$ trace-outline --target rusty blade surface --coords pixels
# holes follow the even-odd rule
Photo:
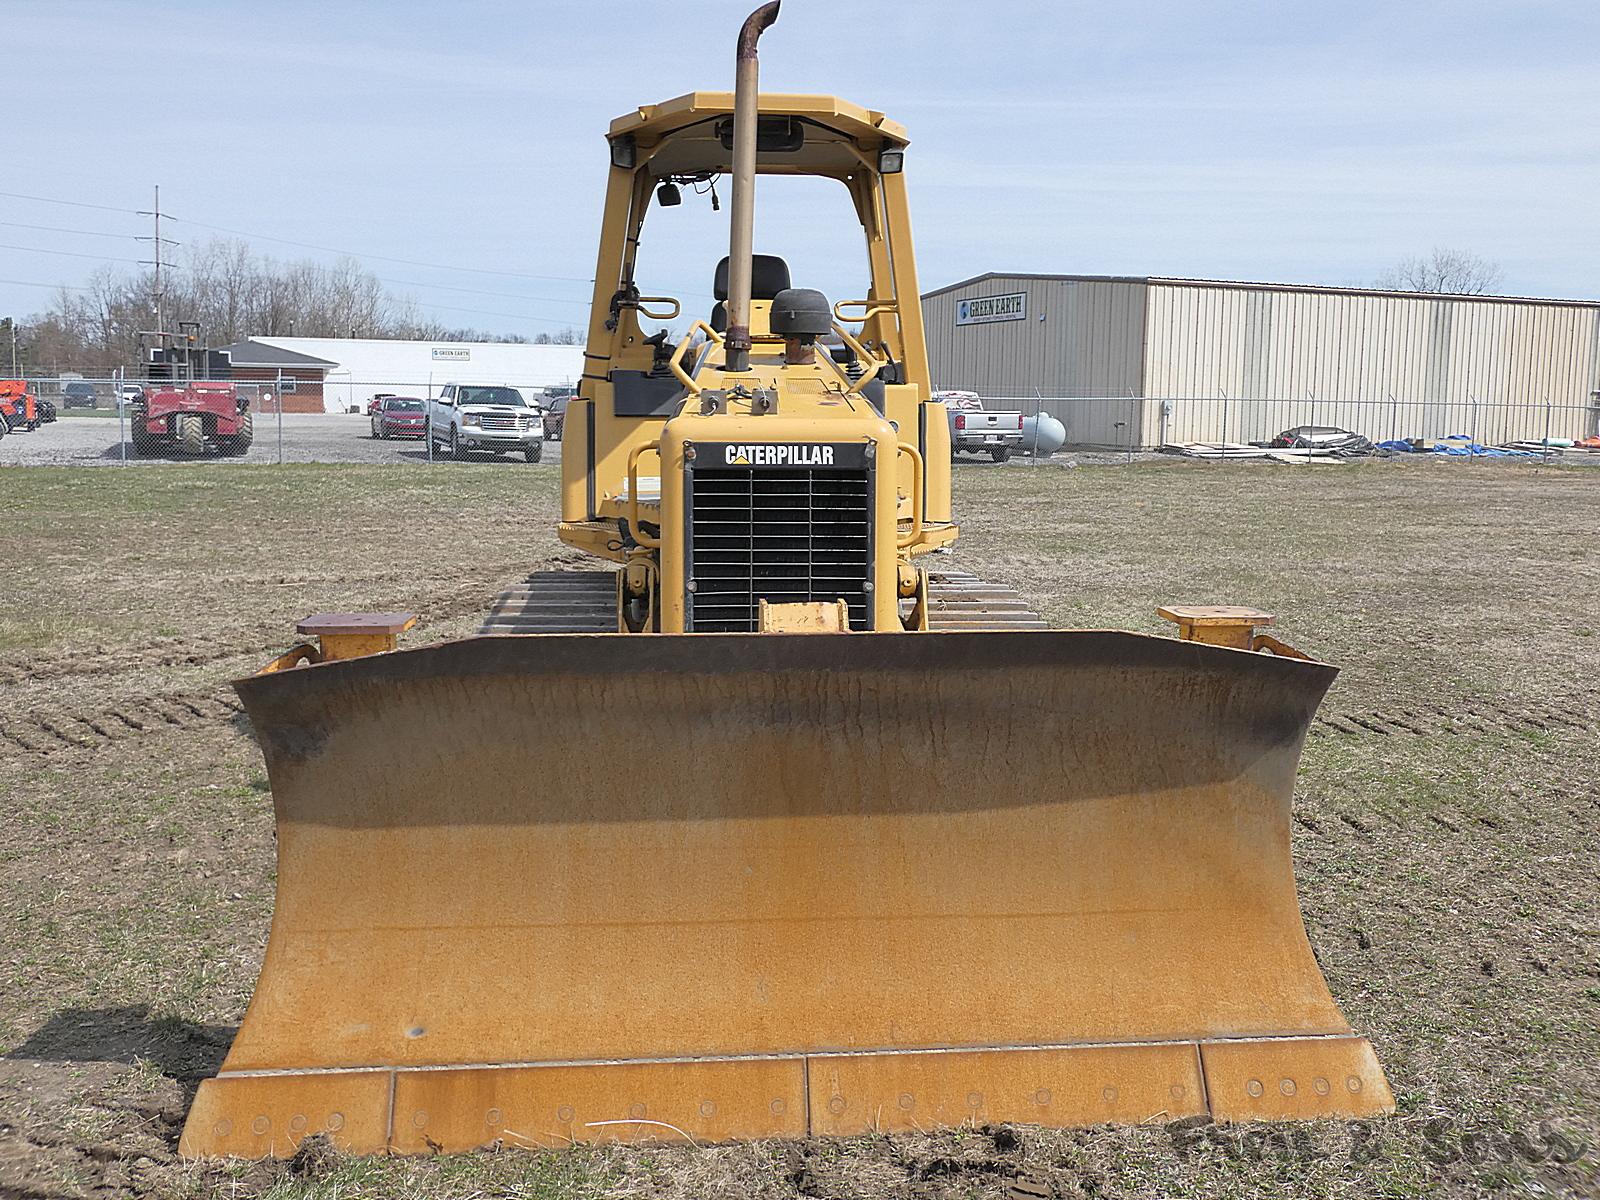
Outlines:
[[[1166,1090],[1176,1111],[1203,1104],[1203,1045],[1274,1045],[1279,1075],[1299,1043],[1318,1048],[1323,1076],[1367,1080],[1364,1112],[1390,1102],[1369,1047],[1351,1035],[1318,970],[1301,924],[1289,851],[1290,797],[1301,743],[1333,668],[1144,635],[1090,631],[801,637],[748,635],[488,637],[251,678],[237,685],[266,754],[278,819],[278,899],[262,974],[242,1029],[184,1136],[186,1153],[234,1152],[205,1130],[292,1122],[295,1073],[345,1071],[368,1088],[373,1067],[393,1078],[385,1143],[355,1148],[463,1148],[492,1139],[479,1127],[516,1097],[550,1107],[542,1129],[610,1094],[601,1077],[651,1080],[649,1096],[618,1093],[616,1118],[664,1106],[711,1138],[857,1127],[872,1097],[915,1122],[971,1112],[971,1095],[1005,1095],[1004,1112],[1037,1109],[1047,1124],[1123,1118]],[[275,1111],[230,1113],[225,1097],[268,1090]],[[408,1129],[395,1096],[441,1096]],[[719,1101],[694,1079],[745,1080]],[[1255,1051],[1220,1060],[1251,1083]],[[1283,1106],[1287,1116],[1318,1107],[1309,1086]],[[943,1066],[908,1051],[973,1050]],[[582,1106],[554,1096],[577,1069]],[[1061,1051],[1171,1044],[1142,1054]],[[825,1077],[850,1083],[854,1096],[823,1095]],[[558,1137],[619,1136],[606,1124]],[[748,1067],[706,1072],[720,1058]]]

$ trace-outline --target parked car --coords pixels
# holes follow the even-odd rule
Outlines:
[[[368,403],[366,410],[366,414],[370,417],[377,413],[382,406],[382,402],[387,399],[393,398],[395,394],[389,393],[375,393]]]
[[[573,387],[546,389],[543,410],[544,435],[547,440],[561,441],[563,436],[564,420],[568,404],[576,393]]]
[[[62,402],[64,408],[95,408],[98,404],[98,395],[93,385],[87,382],[79,380],[66,383],[62,389]]]
[[[387,396],[378,401],[378,408],[371,414],[370,421],[373,438],[411,437],[420,438],[425,437],[427,422],[427,404],[423,399],[413,397]]]
[[[1023,419],[1021,411],[986,411],[977,393],[948,391],[934,393],[933,398],[945,404],[949,418],[952,453],[987,453],[996,462],[1003,462],[1024,444]]]
[[[427,401],[427,433],[434,446],[447,451],[456,459],[464,459],[470,451],[486,451],[497,455],[521,451],[529,463],[538,463],[542,457],[543,437],[543,412],[537,404],[529,404],[517,389],[509,386],[449,383],[444,387],[439,397]]]
[[[40,425],[55,422],[58,418],[58,413],[55,404],[51,401],[41,398],[37,400]]]
[[[119,405],[123,407],[138,404],[144,400],[144,389],[142,385],[129,383],[119,384],[118,391]]]

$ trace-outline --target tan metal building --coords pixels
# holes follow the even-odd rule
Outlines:
[[[922,300],[935,385],[1060,416],[1071,444],[1149,447],[1167,442],[1259,440],[1299,424],[1338,425],[1374,438],[1470,436],[1484,442],[1596,435],[1600,424],[1600,302],[1435,294],[1181,279],[989,273],[929,292]]]

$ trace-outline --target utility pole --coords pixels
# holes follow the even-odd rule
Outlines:
[[[18,365],[17,335],[15,318],[8,317],[4,320],[9,332],[10,344],[11,373],[14,377],[19,374]]]
[[[154,265],[154,285],[155,327],[157,331],[164,331],[163,312],[164,293],[162,283],[163,245],[177,246],[181,244],[170,239],[164,239],[161,235],[161,223],[160,192],[159,185],[155,185],[155,202],[153,210],[146,211],[140,210],[137,215],[151,216],[154,220],[154,237],[135,237],[139,241],[151,241],[154,245],[154,260],[141,260],[141,265]]]

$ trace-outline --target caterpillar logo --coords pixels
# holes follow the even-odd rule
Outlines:
[[[728,466],[766,466],[831,467],[835,465],[834,447],[830,445],[800,443],[796,444],[754,444],[748,445],[730,444],[725,447],[724,460]]]

